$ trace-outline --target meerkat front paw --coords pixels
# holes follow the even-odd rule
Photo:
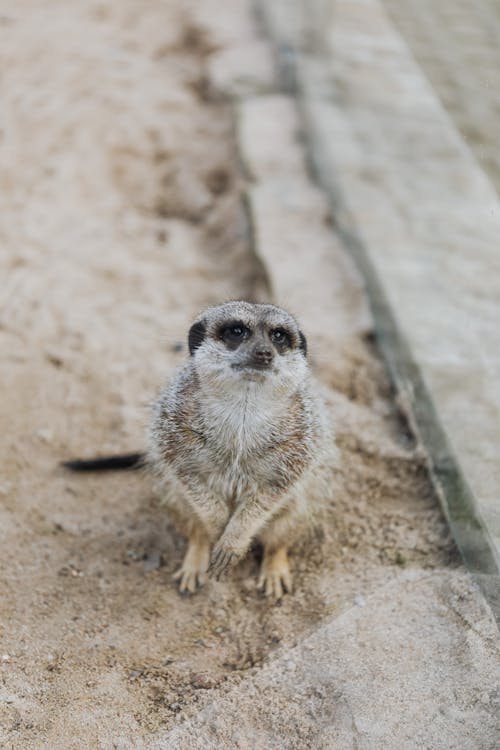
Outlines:
[[[286,547],[282,546],[271,552],[265,549],[258,583],[258,588],[264,591],[265,595],[272,598],[277,601],[282,598],[285,592],[292,592],[292,579],[289,567]]]
[[[235,548],[222,539],[215,545],[212,555],[208,571],[209,575],[219,581],[223,574],[236,564],[244,555],[247,549]]]
[[[179,591],[182,593],[186,592],[193,593],[206,582],[210,551],[208,539],[198,533],[189,538],[187,550],[182,564],[179,570],[173,576],[173,580],[179,580]]]

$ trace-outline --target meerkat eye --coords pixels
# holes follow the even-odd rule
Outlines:
[[[219,336],[227,343],[237,344],[246,339],[250,336],[251,332],[249,328],[240,323],[232,323],[234,324],[227,325],[222,328]]]
[[[288,332],[281,328],[272,330],[270,335],[271,341],[275,344],[280,347],[290,347],[290,337]]]

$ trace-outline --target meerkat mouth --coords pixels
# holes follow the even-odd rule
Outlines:
[[[275,370],[271,363],[261,363],[252,362],[248,363],[235,363],[231,364],[231,368],[238,371],[243,372],[274,372]]]

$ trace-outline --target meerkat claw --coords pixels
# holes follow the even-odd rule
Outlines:
[[[260,574],[258,581],[258,588],[264,592],[265,596],[269,597],[277,601],[281,599],[285,592],[291,593],[293,589],[292,582],[292,578],[289,567],[286,548],[283,547],[278,549],[273,553],[265,553]]]
[[[209,548],[208,541],[195,534],[189,541],[187,550],[182,565],[173,575],[173,580],[179,580],[179,591],[182,593],[186,592],[193,593],[204,584],[206,580],[209,557]]]
[[[286,592],[291,593],[292,591],[291,576],[281,576],[275,573],[273,574],[261,575],[258,582],[258,587],[264,592],[265,596],[273,599],[278,602]]]
[[[198,588],[202,587],[206,580],[206,575],[204,571],[187,570],[182,567],[172,575],[174,580],[179,580],[179,589],[180,593],[195,593]]]
[[[221,578],[225,572],[235,565],[240,558],[240,554],[233,550],[223,548],[215,549],[208,571],[209,575],[217,580]]]

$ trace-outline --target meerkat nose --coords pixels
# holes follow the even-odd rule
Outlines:
[[[268,365],[272,362],[273,358],[273,351],[268,347],[260,346],[255,348],[253,352],[253,356],[256,362],[263,365]]]

